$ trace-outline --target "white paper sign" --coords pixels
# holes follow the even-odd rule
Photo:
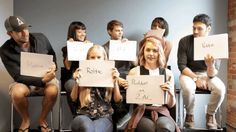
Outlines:
[[[86,43],[82,42],[74,41],[73,42],[67,41],[67,48],[68,56],[68,60],[73,61],[86,60],[87,54],[88,49],[93,46],[93,43]]]
[[[47,71],[51,68],[54,63],[53,60],[53,56],[51,55],[41,54],[25,52],[21,52],[21,59],[20,74],[22,75],[38,77],[43,77]]]
[[[128,83],[127,94],[127,103],[144,104],[156,104],[160,105],[164,104],[164,92],[160,87],[160,85],[164,83],[164,75],[156,76],[144,75],[140,75],[142,76],[127,76]]]
[[[97,87],[114,87],[113,83],[112,74],[112,68],[116,67],[114,61],[107,61],[87,60],[83,60],[85,61],[80,61],[80,67],[78,67],[82,70],[80,72],[82,76],[80,79],[80,83],[79,84],[80,86]]]
[[[215,35],[204,37],[200,37],[194,38],[194,60],[204,60],[204,57],[208,54],[212,55],[215,59],[221,59],[228,58],[228,35],[227,33],[225,34],[221,34]]]
[[[165,31],[165,29],[158,29],[156,30],[149,30],[145,35],[145,37],[154,36],[161,38],[162,38]]]
[[[136,61],[136,53],[137,45],[137,41],[130,41],[122,42],[119,40],[110,40],[109,51],[109,60],[114,60],[131,61]]]

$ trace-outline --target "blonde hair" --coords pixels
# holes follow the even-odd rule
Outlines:
[[[79,87],[79,97],[81,108],[90,105],[88,104],[92,101],[90,93],[91,92],[91,88],[87,87]],[[102,46],[95,44],[88,50],[87,54],[87,58],[88,60],[91,51],[96,50],[101,50],[104,56],[104,60],[108,60],[108,58],[104,48]],[[113,89],[111,88],[106,88],[105,99],[103,99],[107,102],[110,102],[111,100]]]
[[[163,49],[162,44],[164,41],[160,38],[152,36],[151,36],[144,38],[140,43],[140,45],[139,43],[140,49],[139,49],[140,51],[138,56],[138,60],[140,65],[144,65],[146,62],[145,58],[144,57],[144,51],[146,44],[146,42],[150,42],[155,45],[157,46],[158,50],[158,55],[159,53],[158,60],[157,62],[156,62],[159,67],[161,68],[165,68],[166,64],[166,61]]]

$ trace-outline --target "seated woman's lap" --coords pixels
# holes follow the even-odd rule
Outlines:
[[[164,116],[160,116],[162,117],[159,117],[156,123],[155,123],[150,119],[146,117],[142,117],[140,121],[137,126],[136,131],[139,132],[156,132],[154,131],[163,132],[174,132],[175,130],[175,125],[173,121],[169,118]]]
[[[112,119],[109,117],[105,118],[101,118],[94,120],[90,119],[88,116],[84,115],[78,115],[80,116],[76,116],[73,120],[71,124],[71,127],[72,131],[85,132],[95,132],[96,129],[96,132],[112,132],[113,128]]]

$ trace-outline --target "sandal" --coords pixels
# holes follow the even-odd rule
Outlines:
[[[20,129],[19,127],[18,132],[27,132],[28,131],[29,132],[30,127],[28,127],[24,129]]]
[[[52,132],[52,130],[46,122],[44,123],[46,124],[38,126],[38,129],[42,132],[42,129],[46,130],[46,132]]]

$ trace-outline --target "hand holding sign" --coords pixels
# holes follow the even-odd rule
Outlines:
[[[211,67],[214,66],[215,61],[214,57],[208,54],[206,55],[208,56],[204,57],[205,63],[207,66],[207,67]]]
[[[137,43],[136,41],[129,41],[127,40],[122,42],[119,40],[110,40],[109,51],[109,60],[113,60],[130,61],[136,61],[136,57]]]
[[[49,68],[45,75],[43,77],[42,81],[46,83],[50,81],[56,77],[55,69],[56,71],[56,65],[54,64],[50,67],[52,68]]]
[[[71,41],[67,41],[67,46],[68,60],[73,61],[86,60],[87,54],[88,49],[93,46],[93,43],[88,42],[84,43],[86,42]]]
[[[79,87],[80,86],[97,87],[114,87],[114,85],[112,75],[113,70],[112,70],[115,66],[114,61],[105,61],[87,60],[83,60],[85,61],[80,61],[80,74],[83,75],[80,79]]]
[[[52,66],[53,64],[55,65],[53,61],[53,56],[51,55],[40,54],[27,52],[21,52],[21,64],[20,68],[21,75],[31,76],[38,77],[43,77]]]
[[[213,55],[215,59],[219,59],[228,58],[228,34],[218,34],[220,35],[215,35],[204,37],[200,37],[194,38],[194,60],[204,60],[204,56],[205,58],[207,54]]]
[[[164,104],[164,92],[159,85],[164,83],[164,75],[156,76],[142,75],[140,76],[127,76],[128,83],[127,94],[127,103],[146,104],[157,104],[161,105]],[[156,92],[153,92],[154,91]]]

